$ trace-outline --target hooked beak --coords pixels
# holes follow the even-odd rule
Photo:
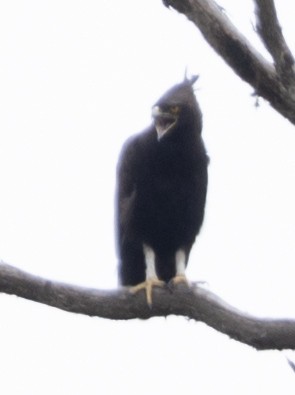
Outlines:
[[[172,114],[168,112],[165,112],[157,105],[152,108],[152,115],[157,133],[158,141],[160,141],[165,134],[172,128],[173,128],[176,123],[177,119],[177,116]]]

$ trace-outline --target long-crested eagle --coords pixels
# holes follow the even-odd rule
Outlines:
[[[198,77],[194,76],[174,86],[165,93],[152,108],[153,123],[144,131],[130,138],[123,147],[117,169],[116,222],[119,263],[119,281],[124,286],[134,286],[130,288],[135,292],[141,289],[146,290],[148,304],[151,305],[152,297],[152,287],[170,282],[186,281],[185,271],[192,246],[203,222],[207,187],[207,174],[208,158],[201,135],[202,127],[202,115],[192,87]]]

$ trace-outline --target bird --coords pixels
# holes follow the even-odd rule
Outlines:
[[[118,161],[117,170],[115,215],[116,221],[116,240],[118,259],[118,275],[120,285],[129,288],[133,294],[144,288],[148,305],[152,307],[152,293],[153,287],[183,282],[189,285],[185,273],[191,249],[203,223],[207,191],[209,158],[202,137],[202,114],[194,92],[193,85],[199,77],[195,75],[171,87],[152,107],[152,124],[141,132],[130,137],[124,144]]]

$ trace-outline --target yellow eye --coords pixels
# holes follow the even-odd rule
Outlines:
[[[180,112],[180,107],[178,106],[171,106],[170,109],[171,114],[176,115]]]

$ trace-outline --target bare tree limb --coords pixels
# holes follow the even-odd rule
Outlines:
[[[269,52],[272,56],[275,64],[276,69],[282,81],[287,89],[293,89],[293,94],[295,89],[294,84],[295,79],[294,64],[294,58],[288,46],[282,33],[282,30],[278,20],[275,5],[273,0],[254,0],[256,6],[255,9],[257,20],[256,25],[257,31]]]
[[[295,124],[295,90],[287,88],[281,79],[281,74],[279,75],[273,64],[267,61],[236,28],[223,11],[214,0],[163,0],[164,4],[172,7],[181,13],[185,14],[198,28],[201,32],[206,40],[225,61],[240,77],[254,88],[256,94],[264,98],[281,114]],[[295,80],[293,79],[290,85],[295,87]]]
[[[171,291],[167,288],[154,288],[153,293],[153,306],[149,309],[143,292],[133,296],[127,289],[122,288],[112,291],[91,289],[73,285],[55,282],[29,274],[5,263],[0,263],[0,292],[14,295],[70,312],[116,320],[126,320],[138,318],[143,319],[172,315],[184,316],[197,321],[201,321],[232,338],[261,350],[272,349],[295,349],[295,320],[279,319],[263,319],[251,316],[240,311],[231,306],[214,294],[201,286],[195,285],[190,288],[180,284]]]

